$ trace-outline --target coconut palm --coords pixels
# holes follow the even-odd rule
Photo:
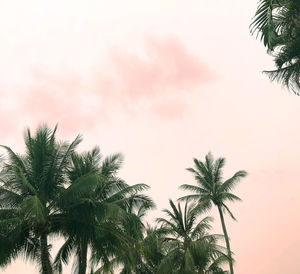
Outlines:
[[[277,69],[270,71],[265,71],[272,80],[276,80],[282,83],[292,90],[295,94],[299,95],[300,89],[300,2],[297,0],[261,0],[259,4],[251,25],[251,33],[259,35],[268,51],[268,53],[274,56]]]
[[[153,203],[151,199],[144,195],[137,193],[148,188],[146,184],[139,184],[131,186],[127,185],[124,181],[117,177],[117,173],[121,166],[123,158],[121,154],[115,154],[103,159],[98,147],[89,152],[80,154],[73,153],[72,158],[72,167],[69,169],[68,174],[70,185],[60,197],[61,223],[57,225],[57,230],[62,231],[66,238],[66,241],[57,254],[55,261],[55,267],[61,274],[62,270],[62,263],[67,263],[72,253],[75,253],[78,270],[78,274],[85,274],[87,266],[87,254],[89,247],[94,257],[94,262],[103,261],[106,265],[109,259],[116,250],[124,248],[128,241],[120,227],[121,220],[125,219],[127,214],[124,208],[130,205],[134,207],[141,204],[151,207]]]
[[[0,228],[0,265],[4,266],[17,257],[22,254],[27,258],[36,261],[40,266],[40,272],[44,274],[49,274],[53,272],[49,253],[48,236],[51,232],[52,223],[56,217],[57,203],[56,203],[66,181],[65,175],[70,163],[72,153],[82,138],[78,137],[71,143],[63,142],[58,142],[55,137],[56,126],[52,132],[46,125],[39,127],[33,137],[29,129],[25,132],[25,138],[26,152],[22,155],[16,154],[10,147],[3,146],[8,155],[8,160],[4,165],[1,173],[0,200],[0,217],[1,221]]]
[[[225,158],[219,158],[215,161],[211,153],[207,153],[204,163],[194,158],[195,168],[186,169],[194,174],[197,185],[184,184],[180,187],[185,190],[191,191],[195,194],[188,195],[181,198],[181,200],[191,199],[197,201],[203,208],[210,209],[213,203],[218,209],[228,252],[230,270],[230,274],[234,273],[229,239],[225,224],[223,212],[228,212],[231,217],[235,220],[235,218],[226,204],[228,202],[240,201],[241,199],[237,196],[231,193],[231,191],[241,179],[247,175],[246,171],[238,171],[230,178],[223,182],[222,174],[222,170],[225,164]]]
[[[172,200],[169,200],[172,210],[165,209],[164,211],[169,218],[168,219],[162,218],[157,219],[158,223],[162,225],[161,229],[164,230],[165,240],[168,246],[166,256],[162,259],[157,273],[167,273],[172,269],[172,273],[177,274],[215,273],[213,269],[217,269],[220,270],[219,265],[223,263],[227,260],[226,249],[219,245],[218,244],[218,239],[222,238],[222,235],[216,235],[208,234],[208,232],[211,228],[212,217],[206,217],[199,221],[197,221],[198,216],[203,212],[203,208],[196,204],[186,201],[183,211],[179,202],[176,207]]]

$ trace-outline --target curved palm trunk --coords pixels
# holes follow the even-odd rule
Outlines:
[[[43,232],[41,235],[40,239],[41,255],[42,274],[53,274],[53,272],[49,256],[47,238],[47,234]]]
[[[79,270],[78,274],[86,274],[87,262],[87,243],[86,239],[81,239],[80,245],[79,256]]]
[[[233,274],[234,274],[232,260],[230,245],[230,244],[226,228],[223,213],[220,205],[217,205],[220,216],[222,227],[225,239],[227,249],[229,260],[230,273]]]

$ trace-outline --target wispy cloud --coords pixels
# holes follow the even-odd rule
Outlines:
[[[183,99],[186,94],[193,92],[202,84],[208,81],[211,76],[207,68],[198,57],[189,51],[179,39],[174,37],[164,38],[159,38],[155,36],[146,36],[145,41],[145,46],[141,54],[137,54],[123,50],[118,47],[111,48],[102,67],[98,66],[92,73],[89,81],[83,80],[80,72],[60,71],[56,69],[55,73],[40,67],[35,67],[32,72],[33,80],[31,86],[22,86],[22,92],[16,91],[20,99],[19,104],[16,109],[16,115],[21,117],[30,125],[35,125],[42,122],[54,123],[59,122],[65,131],[76,130],[85,130],[91,128],[100,120],[109,117],[111,111],[118,111],[135,114],[140,111],[145,111],[169,119],[180,117],[184,111],[186,106]]]

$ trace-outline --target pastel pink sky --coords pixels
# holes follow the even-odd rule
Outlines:
[[[249,24],[256,7],[256,1],[220,0],[203,1],[195,0],[138,0],[40,1],[36,0],[18,1],[0,1],[0,129],[0,143],[11,146],[18,152],[23,152],[23,128],[45,122],[52,126],[59,122],[59,137],[72,140],[79,132],[85,136],[80,149],[87,149],[99,144],[105,154],[121,151],[125,156],[125,163],[121,175],[131,184],[143,182],[151,186],[149,193],[157,203],[157,210],[150,213],[147,220],[160,216],[160,210],[168,206],[168,198],[176,199],[185,193],[177,189],[182,183],[193,183],[192,176],[184,169],[191,166],[193,156],[202,159],[209,150],[217,157],[226,156],[225,176],[230,176],[235,170],[246,169],[250,175],[236,188],[236,194],[243,198],[243,203],[231,205],[238,222],[226,218],[236,260],[235,273],[240,274],[298,274],[300,257],[299,246],[300,179],[298,169],[300,158],[299,98],[269,80],[261,71],[272,67],[272,58],[267,56],[261,43],[249,35]],[[38,271],[28,263],[19,260],[1,272],[6,274],[17,273],[30,274]],[[221,232],[217,211],[213,211],[215,231]]]

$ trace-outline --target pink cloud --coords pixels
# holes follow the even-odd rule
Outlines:
[[[130,113],[139,108],[150,111],[157,115],[170,118],[177,118],[181,116],[184,111],[186,103],[183,103],[185,95],[196,91],[203,84],[211,80],[212,76],[207,67],[203,65],[199,57],[190,52],[179,39],[174,37],[164,38],[160,38],[153,36],[148,36],[145,38],[144,55],[133,54],[116,47],[110,50],[107,62],[104,70],[98,70],[96,73],[97,80],[94,86],[95,92],[104,100],[106,105],[114,104],[121,107]]]
[[[17,103],[16,100],[18,98],[11,98],[7,92],[8,88],[3,85],[2,86],[0,82],[0,94],[1,98],[0,105],[0,144],[5,144],[9,139],[11,142],[12,136],[20,127],[20,124],[18,119],[19,115],[18,111],[16,108]]]
[[[197,56],[190,53],[186,47],[177,39],[173,37],[165,39],[160,39],[152,36],[145,39],[145,54],[144,58],[136,55],[124,52],[119,49],[113,49],[110,53],[109,67],[113,70],[114,74],[120,85],[122,95],[133,100],[137,100],[146,97],[152,98],[156,96],[194,90],[199,85],[209,80],[210,75],[207,69],[201,62]]]
[[[30,123],[35,125],[45,122],[53,124],[59,123],[61,128],[66,132],[74,131],[74,129],[81,131],[92,127],[94,122],[93,115],[93,109],[89,103],[92,98],[89,98],[90,94],[84,91],[85,87],[81,82],[80,78],[78,75],[68,72],[58,76],[51,74],[39,69],[35,69],[33,74],[34,78],[34,83],[23,95],[22,110]],[[101,111],[97,110],[97,114],[101,114]]]
[[[165,118],[179,118],[185,110],[184,95],[195,91],[202,84],[208,81],[211,76],[207,69],[201,62],[197,56],[192,54],[182,43],[179,39],[173,37],[164,39],[152,36],[145,38],[144,56],[126,52],[116,47],[110,50],[108,57],[102,68],[98,69],[90,81],[83,81],[79,73],[64,72],[59,74],[38,68],[33,69],[33,84],[22,93],[22,104],[20,108],[22,116],[26,118],[29,124],[35,124],[45,122],[53,124],[58,122],[65,131],[82,130],[93,127],[100,119],[109,117],[110,112],[116,110],[134,114],[138,111],[148,111]]]

